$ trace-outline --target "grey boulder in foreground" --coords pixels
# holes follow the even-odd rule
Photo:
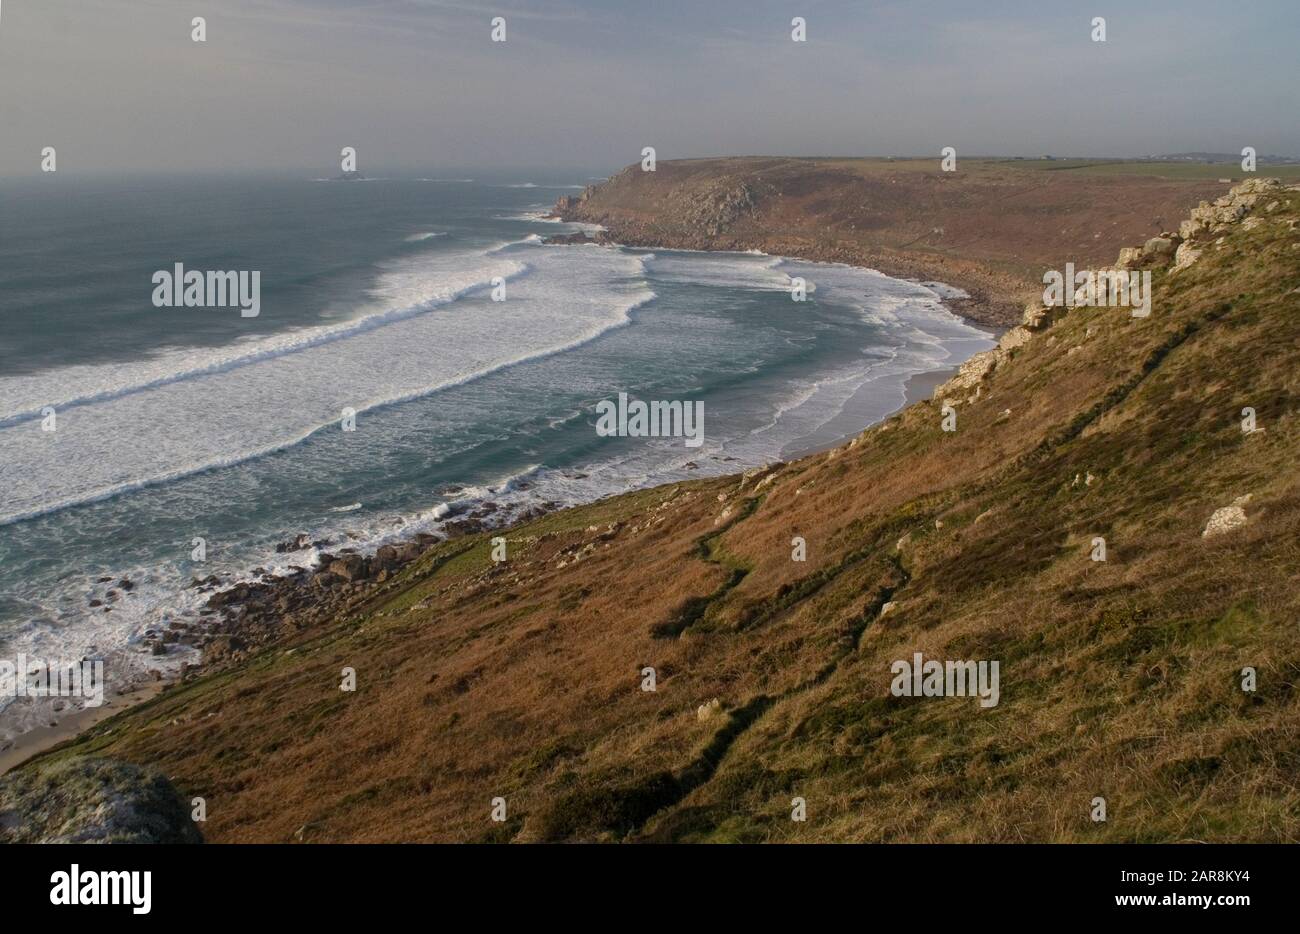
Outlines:
[[[202,839],[175,787],[159,772],[114,759],[79,757],[16,770],[0,779],[0,843],[202,843]]]

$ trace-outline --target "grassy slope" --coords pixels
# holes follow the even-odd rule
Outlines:
[[[1025,300],[1040,291],[1043,268],[1060,268],[1068,259],[1081,268],[1114,262],[1116,244],[1135,244],[1174,228],[1198,201],[1215,199],[1229,187],[1217,179],[1233,176],[1232,167],[1150,163],[1050,162],[960,158],[955,173],[942,172],[936,159],[818,159],[744,157],[736,158],[660,161],[654,174],[631,168],[595,189],[588,201],[573,206],[572,217],[605,224],[621,242],[701,248],[761,249],[774,253],[873,266],[891,274],[950,281],[992,302],[1007,294],[1012,324],[1018,322]],[[753,205],[713,230],[707,222],[717,198],[745,186]]]
[[[783,466],[771,478],[726,478],[628,494],[510,530],[510,562],[492,566],[485,537],[451,541],[400,574],[363,612],[261,655],[242,669],[198,678],[99,726],[53,758],[93,750],[162,767],[184,792],[207,797],[209,840],[312,840],[1296,840],[1300,835],[1300,708],[1295,621],[1300,614],[1300,489],[1295,468],[1300,397],[1300,236],[1286,224],[1300,217],[1300,193],[1285,192],[1285,208],[1175,275],[1156,272],[1154,313],[1139,321],[1120,309],[1076,309],[1001,365],[979,401],[960,407],[957,433],[940,432],[937,404],[918,404],[844,448]],[[985,711],[972,699],[891,698],[889,663],[917,651],[936,658],[1000,659],[1002,703]],[[1211,512],[1250,492],[1248,527],[1208,541],[1199,534]],[[1264,433],[1243,435],[1238,413],[1256,407]],[[659,669],[657,692],[638,690],[642,665]],[[1109,561],[1088,560],[1093,535],[1107,537]],[[491,797],[509,799],[505,824],[488,820]],[[337,689],[342,666],[358,670],[357,693]],[[1094,795],[1108,799],[1107,823],[1087,819]],[[695,707],[716,696],[725,712],[700,721]],[[1238,672],[1258,668],[1259,691],[1242,693]],[[808,822],[789,820],[790,798],[807,798]],[[791,536],[807,538],[808,562],[791,561]]]

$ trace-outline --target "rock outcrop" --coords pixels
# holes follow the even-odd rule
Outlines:
[[[1180,225],[1179,234],[1184,241],[1217,236],[1229,225],[1241,220],[1267,195],[1283,187],[1283,183],[1277,178],[1255,178],[1247,180],[1232,188],[1229,193],[1211,202],[1202,201],[1191,213],[1191,217]]]
[[[711,186],[692,200],[686,214],[689,223],[701,229],[710,237],[716,237],[731,227],[736,220],[745,215],[753,216],[757,205],[756,192],[748,185],[742,182],[720,182]]]
[[[1175,262],[1171,271],[1175,271],[1186,268],[1192,264],[1200,257],[1203,252],[1203,248],[1197,246],[1190,241],[1184,241],[1178,248],[1175,257]]]
[[[191,819],[189,810],[169,781],[158,771],[111,759],[78,757],[43,766],[38,763],[0,777],[0,843],[202,843],[202,838]]]
[[[1017,301],[1008,344],[965,366],[980,401],[962,409],[959,431],[941,433],[933,403],[914,404],[849,442],[753,473],[719,476],[705,451],[672,486],[633,490],[527,522],[442,541],[382,582],[399,550],[364,551],[371,577],[348,581],[318,567],[227,607],[254,663],[230,665],[122,712],[61,749],[163,764],[181,788],[221,790],[202,832],[212,842],[654,842],[1009,841],[1119,843],[1134,841],[1285,842],[1300,837],[1293,782],[1300,738],[1300,694],[1286,688],[1300,598],[1299,505],[1288,470],[1300,456],[1291,393],[1300,353],[1295,270],[1300,251],[1300,196],[1288,192],[1246,214],[1266,219],[1254,232],[1235,224],[1192,265],[1171,276],[1169,254],[1151,254],[1152,315],[1141,319],[1116,309],[1049,307]],[[892,692],[893,665],[923,649],[930,658],[999,660],[1003,702],[992,712],[970,698],[899,697]],[[1077,260],[1100,270],[1122,246],[1139,244],[1226,184],[1161,215],[1144,206],[1145,223]],[[834,215],[855,191],[879,202],[891,191],[846,183],[842,200],[812,189],[824,213],[803,206],[734,221],[736,228]],[[915,206],[914,192],[964,190],[936,173],[933,183],[897,186],[927,227],[953,228],[948,201],[937,216]],[[655,199],[677,182],[638,178],[637,218],[656,230]],[[1068,225],[1093,237],[1092,219],[1130,206],[1088,201],[1092,213]],[[1105,824],[1087,819],[1099,787],[1116,806]],[[796,165],[781,201],[824,172]],[[1066,254],[1055,249],[1020,255],[1040,273]],[[1202,539],[1207,519],[1223,506],[1231,530]],[[508,796],[508,820],[489,820],[487,797]],[[788,820],[791,797],[808,797],[809,821]],[[1258,407],[1256,434],[1240,430],[1242,406]],[[1243,666],[1259,669],[1258,690],[1237,687]],[[356,669],[358,691],[339,690],[342,666]],[[279,627],[283,641],[263,644],[262,625]],[[506,561],[492,554],[496,535],[510,542]],[[654,668],[656,690],[642,689],[645,666]],[[490,524],[501,511],[453,521]],[[602,194],[600,210],[632,210]],[[328,563],[350,554],[337,542]]]
[[[1212,203],[1204,202],[1192,210],[1192,218],[1181,223],[1178,234],[1165,232],[1158,237],[1148,239],[1142,247],[1121,247],[1116,264],[1103,272],[1168,266],[1170,273],[1178,272],[1191,266],[1204,254],[1209,236],[1219,236],[1235,223],[1245,225],[1256,218],[1247,217],[1265,196],[1283,190],[1284,184],[1276,178],[1255,178],[1243,182]],[[941,400],[966,396],[968,402],[979,397],[981,384],[993,374],[999,364],[1038,333],[1049,328],[1069,312],[1066,306],[1039,306],[1036,302],[1026,308],[1021,325],[1004,332],[996,348],[975,355],[968,359],[951,379],[935,389],[933,398]]]
[[[1202,534],[1202,538],[1208,538],[1224,534],[1245,526],[1248,520],[1244,508],[1252,498],[1249,493],[1236,499],[1231,505],[1217,509],[1211,516]]]

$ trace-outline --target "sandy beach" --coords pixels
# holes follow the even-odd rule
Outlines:
[[[24,733],[9,741],[0,752],[0,774],[4,774],[35,756],[52,748],[128,708],[157,696],[165,687],[167,681],[147,681],[128,687],[124,692],[115,694],[99,707],[86,707],[63,716],[52,726],[39,727]]]

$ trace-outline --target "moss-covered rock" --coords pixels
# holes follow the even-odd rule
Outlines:
[[[18,770],[0,778],[0,843],[199,843],[203,842],[174,786],[159,772],[112,759],[81,757]]]

